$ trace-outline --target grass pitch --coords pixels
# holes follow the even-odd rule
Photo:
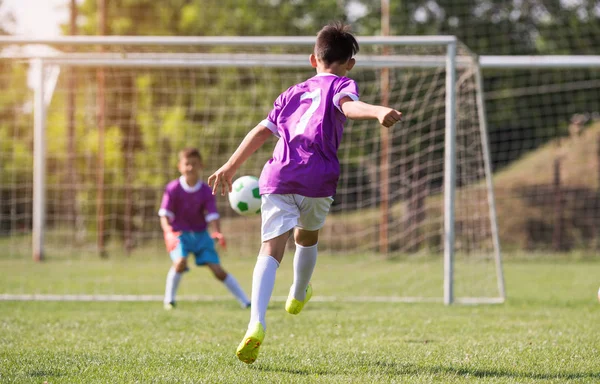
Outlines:
[[[269,308],[267,336],[256,363],[247,366],[236,359],[235,350],[244,333],[249,316],[206,271],[195,270],[183,279],[181,290],[183,295],[210,293],[225,299],[212,301],[182,301],[175,311],[163,312],[161,302],[28,302],[0,301],[0,383],[228,383],[383,383],[404,382],[575,383],[600,382],[600,307],[596,295],[600,281],[600,263],[593,261],[507,261],[505,268],[508,302],[500,305],[458,306],[447,307],[437,303],[386,303],[310,302],[299,316],[291,316],[284,311],[282,301],[274,301]],[[168,267],[164,262],[93,262],[32,264],[28,261],[2,260],[0,264],[4,276],[0,280],[0,294],[23,289],[23,282],[40,287],[62,283],[65,291],[104,281],[111,275],[129,291],[137,286],[140,292],[162,294],[164,276]],[[365,262],[364,269],[357,268],[358,259],[348,263],[335,261],[335,275],[318,266],[314,282],[315,296],[337,294],[348,296],[366,291],[375,295],[389,291],[395,281],[403,279],[402,272],[382,273],[393,269],[394,262]],[[253,260],[229,262],[223,263],[249,291]],[[285,294],[290,280],[291,262],[289,257],[280,268],[275,295]]]

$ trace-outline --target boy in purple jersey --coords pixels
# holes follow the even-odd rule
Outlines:
[[[271,158],[264,166],[259,182],[262,199],[262,243],[253,274],[251,316],[247,331],[236,352],[238,359],[249,364],[254,362],[265,336],[267,307],[274,287],[276,272],[282,259],[287,241],[293,228],[296,247],[293,264],[294,278],[285,307],[287,313],[298,314],[313,294],[310,281],[316,262],[319,229],[323,226],[334,196],[340,172],[337,154],[343,131],[343,125],[347,118],[356,120],[375,119],[387,128],[401,120],[402,114],[394,109],[360,102],[356,82],[344,76],[355,64],[354,56],[359,49],[357,41],[346,26],[340,23],[332,23],[319,31],[310,63],[316,70],[316,76],[291,87],[279,96],[267,118],[250,131],[229,160],[208,179],[214,195],[220,189],[222,195],[231,190],[233,177],[240,165],[273,135],[279,138]]]
[[[195,261],[198,266],[206,265],[218,280],[222,281],[244,308],[249,307],[250,303],[247,297],[235,278],[221,267],[218,255],[214,246],[214,238],[224,247],[226,242],[220,231],[219,213],[217,211],[215,199],[210,187],[200,180],[200,170],[202,166],[201,154],[194,148],[188,148],[180,151],[178,167],[181,177],[168,183],[164,192],[159,213],[162,228],[167,249],[173,262],[167,276],[164,303],[165,309],[173,309],[175,305],[175,294],[183,273],[188,270],[187,265],[187,255],[192,252],[195,256]],[[214,230],[211,237],[206,231],[209,224],[213,226]]]

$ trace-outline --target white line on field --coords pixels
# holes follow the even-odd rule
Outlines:
[[[160,302],[164,299],[162,295],[132,295],[98,294],[89,295],[79,294],[75,295],[71,294],[0,294],[0,301],[65,301],[88,302]],[[359,296],[349,297],[327,296],[315,296],[310,300],[314,302],[369,303],[421,303],[425,302],[432,303],[441,303],[443,298],[427,297],[409,297],[387,296]],[[457,298],[455,303],[462,304],[497,304],[505,302],[501,298],[489,297],[468,297],[464,298]],[[191,301],[202,302],[229,301],[232,297],[226,296],[192,295],[182,295],[177,301]],[[274,296],[271,301],[283,302],[288,298],[284,296]]]

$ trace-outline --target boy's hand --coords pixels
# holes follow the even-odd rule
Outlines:
[[[179,236],[182,234],[179,232],[174,232],[172,231],[173,230],[163,231],[164,239],[167,251],[170,252],[174,250],[179,244]]]
[[[216,195],[219,186],[221,186],[221,195],[224,196],[226,191],[231,193],[232,189],[232,179],[236,171],[230,168],[226,163],[208,178],[208,185],[212,187],[212,194]]]
[[[212,233],[211,236],[215,241],[217,241],[220,246],[224,249],[226,248],[226,242],[224,237],[220,232],[216,232],[216,231]]]
[[[402,113],[396,110],[390,108],[384,107],[380,107],[380,110],[378,114],[378,119],[381,125],[386,127],[390,127],[402,119]]]

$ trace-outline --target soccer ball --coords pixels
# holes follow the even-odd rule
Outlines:
[[[251,176],[242,176],[234,181],[232,185],[232,192],[228,194],[231,208],[239,214],[245,216],[251,216],[260,213],[261,203],[261,198],[258,185],[258,178]]]

